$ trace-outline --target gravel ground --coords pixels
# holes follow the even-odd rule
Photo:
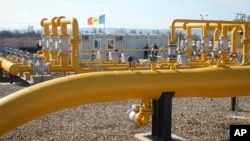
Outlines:
[[[9,140],[25,141],[29,140],[36,141],[77,141],[75,140],[88,141],[92,140],[101,141],[105,140],[110,141],[135,141],[134,134],[139,133],[151,132],[151,123],[144,127],[137,127],[132,123],[128,121],[127,110],[130,109],[131,105],[137,103],[142,103],[138,100],[131,100],[129,101],[121,101],[105,103],[101,103],[84,105],[60,111],[38,118],[23,125],[0,137],[0,141],[11,141]],[[234,118],[231,116],[237,116],[250,118],[250,106],[250,97],[242,97],[238,98],[238,112],[230,112],[231,98],[179,98],[173,100],[172,131],[172,133],[189,140],[229,140],[229,128],[230,124],[247,124],[246,119]],[[18,78],[14,78],[15,83],[11,84],[8,84],[8,77],[0,77],[0,97],[2,97],[29,86]]]

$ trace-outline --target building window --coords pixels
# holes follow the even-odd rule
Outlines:
[[[101,48],[100,47],[101,43],[100,44],[101,40],[99,39],[94,39],[93,42],[93,49],[97,50]]]
[[[114,42],[116,42],[112,39],[108,39],[107,42],[108,46],[107,44],[109,50],[110,49],[115,49],[115,48],[114,44],[115,46]]]

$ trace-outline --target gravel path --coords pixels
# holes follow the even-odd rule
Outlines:
[[[30,140],[37,141],[74,141],[78,140],[85,141],[92,141],[90,140],[99,141],[135,141],[134,134],[139,133],[151,132],[151,123],[144,127],[143,128],[134,126],[134,124],[128,121],[126,113],[132,104],[141,103],[141,100],[131,100],[129,101],[121,101],[106,103],[101,103],[84,105],[56,112],[39,118],[23,125],[0,137],[0,141],[13,141],[11,140],[24,141]],[[235,115],[243,117],[250,118],[250,112],[244,111],[245,110],[250,110],[250,96],[248,97],[240,97],[238,100],[240,110],[236,113],[230,111],[231,102],[231,98],[181,98],[173,100],[172,131],[172,133],[189,140],[229,140],[229,124],[247,124],[246,119],[233,118]],[[19,79],[14,77],[15,84],[8,84],[8,77],[0,77],[0,97],[3,97],[16,91],[24,88],[29,85],[24,83]]]

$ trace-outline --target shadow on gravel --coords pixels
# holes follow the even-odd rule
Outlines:
[[[31,86],[29,83],[23,80],[17,76],[13,76],[13,82],[15,85],[22,86],[27,86],[25,87]],[[0,83],[10,83],[10,77],[8,76],[0,76]]]

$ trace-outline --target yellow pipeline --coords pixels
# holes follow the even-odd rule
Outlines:
[[[46,18],[43,18],[40,23],[40,24],[43,28],[44,29],[43,32],[43,36],[49,36],[49,26],[51,25],[51,21]]]
[[[100,102],[104,102],[133,99],[144,99],[142,100],[158,99],[162,92],[175,91],[175,97],[225,97],[248,96],[250,95],[250,74],[249,76],[250,66],[235,66],[233,67],[213,67],[194,69],[151,71],[111,71],[99,73],[86,73],[55,79],[34,85],[16,92],[12,94],[0,99],[0,135],[5,133],[26,122],[46,114],[60,110],[84,104]]]
[[[171,34],[170,43],[176,43],[175,36],[176,27],[177,28],[185,28],[186,24],[191,23],[205,23],[209,24],[210,27],[214,27],[221,28],[221,25],[219,24],[245,24],[249,24],[249,22],[245,22],[231,21],[225,21],[209,20],[199,20],[183,19],[175,19],[172,23],[170,27],[171,29]]]
[[[51,35],[54,36],[58,36],[58,33],[57,28],[61,25],[59,23],[60,19],[65,18],[64,16],[58,16],[60,17],[55,17],[51,19],[52,31]]]
[[[237,46],[238,32],[240,29],[239,27],[234,27],[232,31],[231,42],[231,52],[236,53],[237,51]]]
[[[199,20],[195,20],[181,19],[177,19],[173,21],[172,24],[171,29],[172,27],[171,34],[174,36],[171,36],[170,42],[173,43],[175,43],[175,28],[182,28],[186,30],[186,37],[192,37],[192,28],[202,28],[202,37],[204,38],[208,38],[209,36],[209,29],[212,28],[216,28],[214,34],[214,42],[219,40],[219,32],[221,28],[221,22],[224,22],[222,21],[217,21]]]
[[[185,28],[186,32],[186,38],[192,38],[192,28],[188,26]]]
[[[194,28],[201,28],[202,30],[202,37],[204,38],[208,38],[209,36],[209,30],[211,27],[210,28],[209,23],[188,23],[187,25],[186,23],[186,28],[190,30],[189,32],[191,32],[188,34],[191,34],[186,36],[191,37],[192,37],[191,29]]]
[[[20,63],[12,62],[6,59],[2,58],[1,61],[2,59],[1,67],[10,74],[12,75],[16,75],[21,72],[32,72],[32,67],[29,65],[24,65]]]
[[[219,21],[205,20],[198,20],[182,19],[175,19],[172,23],[170,27],[171,27],[171,34],[170,43],[176,43],[175,38],[175,34],[176,28],[183,28],[185,29],[186,24],[191,23],[196,23],[205,24],[214,23],[212,24],[217,23],[219,23]],[[183,25],[183,27],[180,26]]]
[[[202,28],[202,38],[209,38],[209,31],[211,27],[210,28],[209,23],[190,23],[186,24],[186,38],[192,38],[192,28]],[[207,59],[208,51],[206,50],[202,50],[202,58],[204,59],[202,59],[204,62],[208,60]],[[193,51],[188,49],[187,48],[186,53],[189,59],[191,56],[192,52]],[[217,24],[214,25],[217,26]]]
[[[246,25],[246,24],[242,27],[243,29],[243,34],[244,32],[242,42],[243,45],[242,50],[242,61],[241,65],[244,65],[249,64],[249,41],[250,43],[249,34],[249,25]]]
[[[238,31],[241,29],[238,27],[234,27],[231,32],[232,33],[231,36],[231,47],[230,52],[235,53],[237,53],[238,46],[237,42],[238,38],[238,33],[239,35]],[[236,65],[236,57],[231,57],[230,59],[230,63],[233,65]]]
[[[60,25],[59,24],[59,20],[62,18],[66,18],[63,16],[59,16],[61,17],[55,17],[51,19],[52,31],[50,35],[53,39],[53,37],[56,38],[58,37],[58,30],[57,30]],[[50,50],[50,54],[51,58],[50,60],[52,61],[52,65],[57,65],[58,63],[58,58],[57,60],[58,56],[58,50]],[[55,46],[54,44],[53,46]]]
[[[45,37],[49,37],[50,33],[49,32],[49,25],[50,27],[52,23],[51,20],[46,19],[48,18],[43,18],[40,23],[40,24],[43,28],[43,31],[42,36]],[[48,49],[44,49],[42,50],[43,54],[43,55],[45,59],[44,61],[47,62],[49,62],[49,50]]]
[[[59,55],[61,60],[59,65],[56,59],[57,57],[57,52],[50,52],[52,57],[52,60],[55,60],[54,63],[52,61],[50,71],[74,71],[77,73],[82,73],[83,71],[79,66],[78,57],[79,51],[78,46],[80,42],[78,24],[77,20],[74,18],[66,18],[63,16],[59,16],[61,17],[55,17],[50,20],[50,21],[45,18],[41,20],[41,25],[44,29],[44,31],[43,35],[45,36],[49,36],[49,25],[52,25],[52,31],[51,36],[55,36],[54,37],[58,36],[57,29],[59,25],[60,27],[61,33],[58,35],[61,37],[66,37],[70,36],[67,33],[67,25],[70,24],[71,24],[72,28],[72,35],[70,40],[71,46],[71,62],[69,65],[67,61],[68,53],[60,53]],[[45,51],[44,54],[45,58],[48,58],[44,60],[46,61],[47,60],[48,62],[49,55],[49,51]]]
[[[216,41],[220,40],[219,39],[219,34],[221,30],[220,28],[215,28],[214,34],[213,37],[213,44],[212,48],[213,52],[215,49],[215,45]]]
[[[61,27],[61,32],[60,36],[65,37],[63,36],[67,36],[67,24],[71,24],[72,29],[72,33],[70,41],[71,45],[71,64],[74,69],[76,73],[83,73],[83,71],[81,68],[80,70],[78,58],[79,52],[79,47],[78,49],[79,44],[81,41],[79,37],[79,30],[78,23],[76,19],[72,17],[73,18],[61,18],[59,21],[59,23]]]
[[[243,58],[242,56],[242,61],[241,65],[243,65],[248,64],[249,60],[248,54],[249,50],[249,41],[250,43],[249,34],[249,23],[241,22],[237,23],[231,24],[222,24],[222,29],[224,29],[224,30],[231,27],[240,27],[243,31],[244,35],[243,33],[242,41],[243,47],[242,52]],[[223,36],[225,36],[226,32],[225,34],[225,31],[222,31]]]
[[[171,27],[172,28],[171,33],[170,43],[175,43],[175,28],[182,28],[187,30],[187,35],[185,36],[190,37],[191,35],[191,28],[196,28],[201,26],[202,24],[203,26],[203,37],[209,36],[208,35],[208,31],[210,27],[216,27],[215,33],[214,42],[218,40],[218,32],[220,28],[221,30],[221,38],[228,38],[228,34],[227,36],[228,31],[229,31],[233,30],[231,29],[237,27],[242,29],[245,34],[243,34],[242,45],[243,43],[243,48],[242,52],[243,56],[242,60],[243,60],[241,65],[244,65],[249,64],[249,58],[247,53],[249,52],[249,27],[250,23],[248,22],[227,21],[223,21],[205,20],[189,20],[181,19],[177,19],[173,21]],[[220,54],[222,58],[219,60],[218,64],[222,63],[221,62],[220,60],[222,60],[222,62],[225,66],[225,61],[228,54],[227,52],[224,52]],[[235,50],[235,48],[230,49],[233,50]],[[202,54],[206,54],[206,52]]]
[[[67,31],[67,24],[71,24],[72,28],[72,39],[77,39],[75,40],[79,39],[80,41],[79,37],[79,33],[78,24],[77,20],[73,17],[71,18],[61,18],[59,21],[59,23],[61,27],[61,34],[59,35],[64,36],[68,36]]]
[[[221,38],[228,38],[228,30],[229,32],[231,27],[227,26],[225,26],[223,25],[222,27],[221,34]],[[231,24],[230,23],[230,25],[231,25]]]
[[[58,17],[55,17],[50,20],[46,19],[48,18],[43,18],[40,23],[40,24],[43,28],[43,37],[49,37],[50,35],[53,37],[57,37],[58,36],[57,29],[59,25],[59,20],[62,18],[66,18],[62,16]],[[46,49],[42,51],[45,59],[45,62],[50,62],[50,54],[53,61],[55,61],[52,63],[57,64],[57,50],[56,52],[54,51],[51,52],[49,49]],[[51,34],[50,33],[50,28],[49,28],[51,25]]]

